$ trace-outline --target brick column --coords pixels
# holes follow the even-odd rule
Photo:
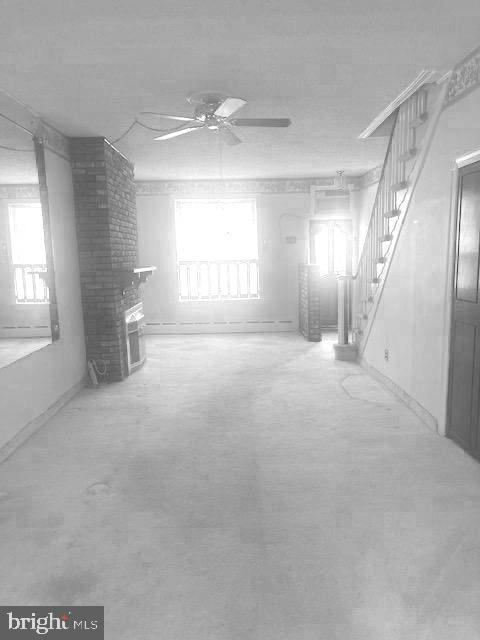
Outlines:
[[[139,290],[131,286],[122,292],[122,272],[134,268],[137,262],[137,231],[134,177],[132,164],[103,138],[71,138],[71,154],[80,267],[82,299],[86,338],[87,358],[97,361],[103,360],[106,365],[106,375],[101,378],[107,381],[121,380],[128,374],[124,317],[125,310],[140,301]]]

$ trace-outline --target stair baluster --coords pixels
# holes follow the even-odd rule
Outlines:
[[[417,155],[419,143],[419,128],[426,121],[428,90],[423,86],[399,107],[395,113],[393,126],[370,220],[354,279],[352,296],[353,312],[353,327],[356,343],[360,342],[366,322],[388,258],[389,247],[399,220],[410,174]]]

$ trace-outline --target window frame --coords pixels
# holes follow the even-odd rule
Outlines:
[[[181,303],[218,302],[246,302],[255,303],[263,298],[262,273],[260,266],[260,240],[258,218],[257,198],[253,195],[243,194],[228,196],[221,194],[211,194],[207,195],[174,198],[173,205],[175,252],[176,296],[177,301]],[[253,259],[249,258],[233,260],[230,262],[255,262],[257,270],[257,294],[234,297],[227,296],[209,297],[200,297],[194,298],[181,296],[179,266],[181,262],[189,262],[180,260],[178,256],[177,231],[177,213],[182,202],[206,202],[204,201],[217,203],[246,202],[251,203],[255,220],[255,237],[257,253],[257,257]],[[204,261],[198,260],[197,263],[207,263],[210,261]],[[226,262],[226,261],[214,260],[210,262]]]
[[[42,228],[44,228],[43,210],[41,200],[36,198],[26,198],[19,200],[8,200],[6,204],[7,208],[8,232],[8,251],[11,291],[11,303],[14,305],[20,305],[24,307],[31,305],[36,307],[40,305],[50,305],[50,292],[47,285],[48,300],[28,300],[24,301],[17,299],[16,291],[15,272],[16,264],[13,260],[13,235],[12,231],[13,227],[13,210],[16,208],[37,206],[40,211],[42,222]],[[48,263],[46,253],[46,240],[44,232],[45,262],[43,265],[46,275],[48,272]]]

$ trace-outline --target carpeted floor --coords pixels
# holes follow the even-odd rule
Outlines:
[[[429,431],[410,411],[355,364],[333,361],[331,343],[310,344],[294,334],[149,337],[147,365],[123,383],[83,391],[0,467],[0,603],[18,605],[105,605],[106,640],[480,640],[480,466],[451,442]]]
[[[8,365],[52,343],[51,338],[41,338],[0,338],[0,368]]]

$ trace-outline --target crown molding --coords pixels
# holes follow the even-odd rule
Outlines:
[[[22,130],[27,134],[38,139],[43,143],[45,147],[68,160],[69,158],[69,143],[68,138],[54,127],[42,120],[38,114],[30,107],[8,92],[4,89],[0,89],[0,116]]]
[[[480,47],[477,47],[454,67],[450,77],[445,103],[445,107],[449,106],[465,96],[480,86]]]
[[[0,116],[22,130],[28,135],[33,136],[38,128],[40,120],[39,116],[28,106],[13,95],[4,89],[0,87]]]
[[[136,196],[178,195],[182,195],[241,194],[256,194],[310,193],[311,186],[326,187],[333,187],[335,178],[326,178],[283,179],[235,180],[180,180],[136,181]]]
[[[5,184],[0,186],[0,199],[10,199],[14,200],[29,199],[39,199],[39,188],[38,184]]]
[[[70,139],[54,127],[41,119],[38,126],[35,135],[42,140],[44,147],[67,160],[70,160]]]
[[[379,165],[371,169],[361,176],[359,180],[360,182],[360,188],[365,188],[380,181],[383,166]]]
[[[360,139],[365,139],[373,136],[395,111],[410,97],[424,85],[432,80],[435,75],[435,71],[426,69],[421,71],[413,81],[378,115],[358,137]],[[389,135],[390,131],[390,127],[386,127],[376,134],[378,135]]]

